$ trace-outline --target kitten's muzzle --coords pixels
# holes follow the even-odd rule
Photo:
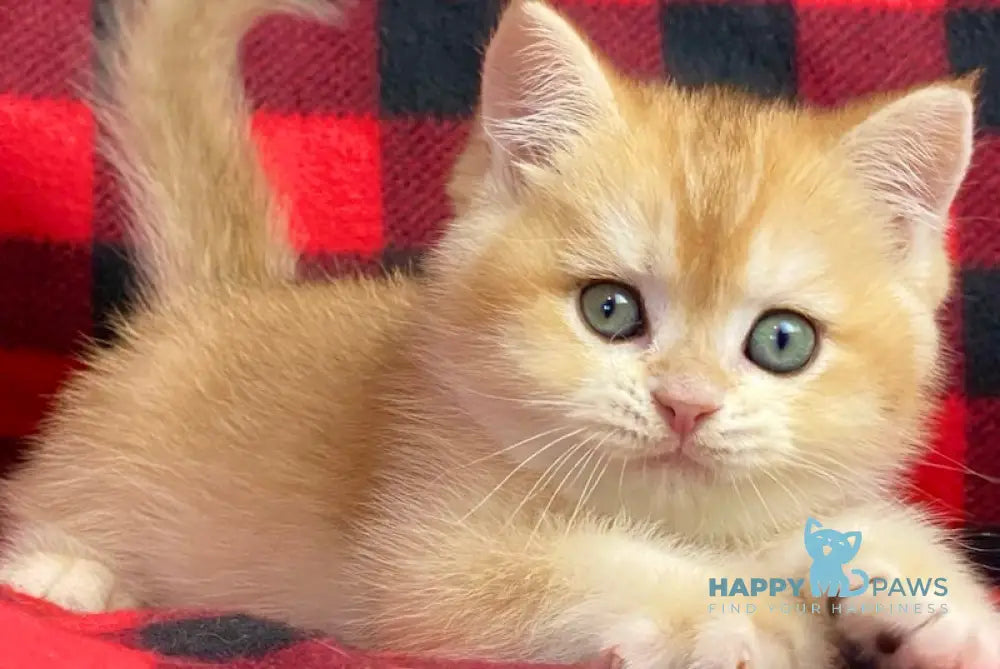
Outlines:
[[[682,443],[708,418],[720,410],[721,405],[703,402],[696,402],[676,397],[662,390],[655,390],[652,394],[655,405],[660,415],[674,433],[678,436]]]

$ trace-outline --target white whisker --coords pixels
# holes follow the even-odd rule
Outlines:
[[[541,525],[547,517],[552,505],[562,490],[567,481],[572,474],[580,465],[584,458],[581,455],[576,461],[557,486],[550,497],[545,507],[542,511],[529,537],[528,542],[530,544]],[[582,448],[584,444],[582,443],[572,450],[574,454]]]
[[[538,478],[535,483],[523,497],[521,501],[511,514],[505,526],[510,523],[516,515],[533,496],[535,492],[544,486],[548,481],[551,475],[566,459],[572,452],[593,440],[598,435],[590,435],[581,442],[579,442],[555,459],[544,471]]]
[[[576,506],[575,506],[567,525],[567,533],[571,530],[580,510],[585,508],[587,503],[599,484],[604,474],[606,473],[609,461],[606,456],[599,456],[597,461],[582,490]],[[598,468],[604,465],[599,474],[595,478]],[[600,447],[599,445],[593,450],[597,451]]]
[[[765,499],[753,478],[748,478],[748,479],[765,512],[770,519],[776,533],[780,533],[781,529],[777,520],[771,511]]]
[[[478,503],[463,516],[460,521],[466,520],[481,507],[505,484],[520,470],[528,464],[536,457],[552,446],[581,432],[585,429],[580,428],[567,434],[561,436],[550,442],[540,449],[536,451],[519,463]]]
[[[488,460],[501,455],[538,439],[566,429],[566,427],[559,427],[543,431],[509,446],[500,449],[489,454],[475,459],[467,463],[462,464],[458,469],[459,470],[474,466]],[[582,429],[570,434],[578,434]]]

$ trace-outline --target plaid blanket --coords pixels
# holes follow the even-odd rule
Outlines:
[[[966,534],[971,554],[993,572],[1000,567],[1000,463],[1000,0],[703,0],[555,0],[616,64],[639,77],[671,77],[686,85],[725,81],[770,96],[788,96],[827,106],[863,93],[985,68],[979,111],[980,137],[973,168],[957,206],[954,252],[962,268],[955,297],[944,315],[954,355],[949,392],[942,402],[934,454],[912,477],[912,496],[932,503]],[[254,128],[269,174],[293,204],[293,229],[301,235],[307,267],[327,269],[403,267],[419,271],[420,251],[432,243],[450,212],[442,190],[446,174],[465,137],[477,94],[477,65],[503,0],[361,0],[344,32],[278,17],[252,32],[245,45],[246,81],[256,108]],[[14,463],[85,340],[109,341],[108,314],[128,307],[132,270],[122,245],[122,202],[112,174],[94,149],[98,129],[81,96],[92,83],[94,40],[105,32],[98,0],[4,0],[0,10],[0,467]],[[16,609],[5,599],[0,622],[0,666],[46,667],[15,631],[50,626],[53,640],[84,633],[89,647],[140,618],[100,618],[90,622]],[[144,659],[121,659],[122,666],[152,666]],[[295,659],[266,666],[310,666]],[[147,658],[140,650],[120,658]]]
[[[0,587],[0,667],[8,669],[203,669],[210,666],[220,669],[614,669],[619,663],[610,653],[578,665],[524,665],[492,663],[472,660],[444,661],[386,653],[368,653],[341,647],[321,637],[276,623],[243,615],[150,611],[81,616],[66,612]]]

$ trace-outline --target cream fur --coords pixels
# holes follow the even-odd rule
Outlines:
[[[919,511],[882,503],[920,450],[939,374],[936,311],[950,281],[940,228],[971,153],[971,95],[966,82],[949,82],[832,111],[798,109],[715,88],[694,92],[621,78],[560,15],[535,0],[513,2],[486,54],[481,119],[449,187],[459,214],[429,262],[427,277],[297,284],[281,211],[255,161],[235,72],[238,40],[258,16],[280,9],[326,14],[319,2],[267,0],[148,0],[119,15],[122,34],[108,62],[114,79],[103,109],[136,212],[133,233],[145,268],[145,303],[120,326],[121,344],[89,354],[88,367],[64,388],[31,460],[3,489],[17,529],[6,546],[0,580],[84,611],[138,604],[235,608],[329,631],[349,643],[441,654],[572,661],[614,646],[634,669],[828,667],[837,635],[870,644],[887,620],[768,615],[719,617],[708,613],[708,578],[732,573],[807,574],[800,529],[809,514],[866,534],[861,560],[873,570],[950,576],[955,615],[911,634],[897,659],[984,668],[1000,661],[996,617],[972,571]],[[755,367],[741,355],[746,332],[763,310],[797,308],[823,325],[816,362],[796,375],[777,377]],[[580,285],[607,278],[640,288],[649,317],[645,336],[613,346],[593,335],[580,320],[576,304]],[[721,409],[694,434],[694,454],[663,467],[647,456],[679,449],[649,397],[660,387],[721,399]],[[886,186],[922,200],[886,199]]]

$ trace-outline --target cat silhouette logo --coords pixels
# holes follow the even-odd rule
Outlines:
[[[869,576],[864,570],[852,569],[853,579],[845,571],[846,564],[858,554],[862,540],[861,531],[843,532],[823,527],[821,523],[811,516],[806,522],[804,537],[806,552],[814,559],[808,574],[813,596],[818,597],[825,595],[840,597],[850,597],[863,594],[869,586]],[[857,587],[851,588],[852,580]]]

